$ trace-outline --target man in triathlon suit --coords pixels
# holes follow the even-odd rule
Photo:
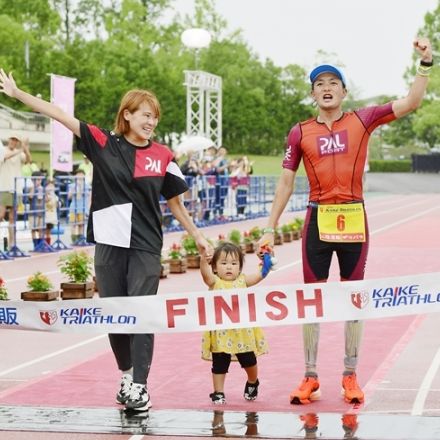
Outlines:
[[[406,97],[383,105],[366,107],[353,112],[342,112],[342,102],[347,94],[345,78],[339,69],[330,65],[321,65],[312,70],[309,77],[312,85],[311,95],[317,105],[319,112],[317,117],[295,124],[289,133],[283,165],[283,170],[279,180],[269,220],[260,243],[268,242],[273,246],[273,231],[293,191],[295,175],[302,158],[310,186],[309,202],[305,220],[302,247],[304,283],[327,282],[333,252],[336,252],[339,264],[341,281],[363,279],[368,250],[369,238],[366,214],[364,209],[362,181],[367,153],[369,135],[377,126],[388,123],[417,109],[421,103],[427,86],[429,73],[433,64],[431,45],[427,38],[416,38],[413,44],[420,57],[420,61],[415,79]],[[307,403],[320,397],[320,388],[316,366],[319,336],[319,323],[303,325],[303,339],[305,358],[305,376],[298,388],[290,394],[290,402],[294,404]],[[345,327],[345,354],[342,381],[345,402],[362,403],[365,397],[357,382],[356,369],[362,332],[362,321],[347,321]]]

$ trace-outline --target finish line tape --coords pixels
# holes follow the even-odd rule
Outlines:
[[[261,326],[265,327],[311,323],[371,319],[440,312],[440,273],[423,274],[371,280],[309,284],[289,284],[238,289],[154,295],[156,296],[106,298],[42,302],[10,301],[0,302],[0,329],[33,330],[52,332],[87,333],[139,333],[188,332]]]

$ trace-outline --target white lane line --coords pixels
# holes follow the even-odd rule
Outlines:
[[[367,215],[368,219],[380,216],[385,214],[397,212],[395,211],[402,209],[406,209],[410,207],[422,204],[426,204],[426,200],[422,199],[424,200],[417,201],[412,203],[406,204],[401,203],[397,206],[389,209],[377,212],[375,212],[371,214],[368,213],[368,205],[367,208]]]
[[[4,376],[12,372],[31,366],[35,364],[54,357],[67,352],[71,351],[94,342],[107,336],[107,333],[81,342],[51,353],[21,364],[6,370],[0,371],[0,377]]]
[[[405,223],[416,218],[424,216],[424,215],[433,211],[438,210],[440,209],[440,206],[436,206],[423,211],[422,211],[418,213],[401,219],[401,220],[394,222],[370,232],[370,235],[373,235],[377,233],[382,232],[400,224]]]
[[[135,436],[131,436],[128,440],[140,440],[144,438],[144,436],[142,435],[133,435]]]
[[[436,354],[422,382],[413,404],[411,415],[416,416],[422,415],[424,411],[424,406],[429,392],[432,391],[431,388],[432,383],[440,367],[440,348]]]

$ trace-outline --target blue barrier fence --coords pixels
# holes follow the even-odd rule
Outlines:
[[[0,252],[0,260],[8,260],[19,257],[29,256],[28,251],[39,252],[53,252],[73,246],[88,246],[85,236],[89,210],[91,189],[83,177],[65,176],[56,176],[52,184],[43,177],[15,178],[15,190],[12,195],[13,205],[9,220],[0,223],[0,234],[4,248]],[[261,217],[269,215],[278,179],[274,176],[251,176],[243,178],[237,178],[225,176],[203,176],[191,177],[186,177],[189,189],[182,197],[184,204],[193,218],[196,225],[200,227]],[[305,210],[308,199],[308,185],[305,177],[296,177],[295,191],[288,204],[286,210],[291,211]],[[175,220],[164,199],[160,201],[163,217],[163,231],[167,232],[183,230],[180,224]],[[18,237],[28,236],[32,249],[20,249]]]

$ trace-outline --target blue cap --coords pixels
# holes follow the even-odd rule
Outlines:
[[[310,80],[312,84],[315,82],[319,75],[323,74],[324,73],[331,73],[338,77],[342,82],[344,87],[346,86],[346,81],[344,76],[341,70],[340,70],[336,67],[332,65],[326,64],[318,66],[311,71],[310,76]]]

